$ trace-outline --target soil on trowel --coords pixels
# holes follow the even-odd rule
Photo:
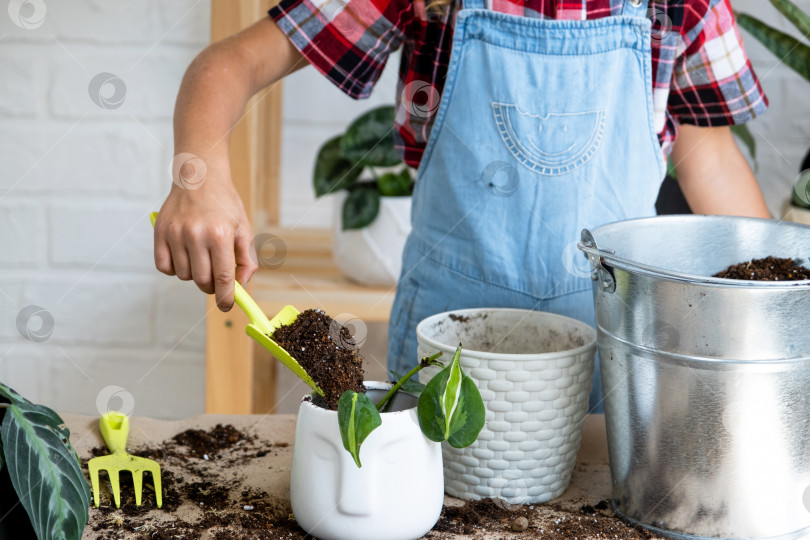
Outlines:
[[[642,529],[634,528],[615,517],[610,508],[610,503],[604,500],[593,506],[585,504],[578,508],[564,508],[555,504],[512,506],[499,500],[486,499],[478,501],[468,501],[462,506],[444,507],[439,522],[424,538],[434,540],[456,538],[461,535],[472,538],[568,540],[614,539],[631,540],[655,538],[652,534]]]
[[[731,266],[711,277],[741,280],[766,281],[797,281],[810,279],[810,269],[800,266],[792,259],[768,257],[763,259],[756,259]]]
[[[333,410],[337,409],[338,400],[344,391],[351,390],[360,393],[365,392],[363,381],[364,375],[362,366],[363,360],[359,352],[359,345],[346,327],[330,317],[321,310],[309,309],[299,314],[292,324],[278,328],[270,337],[289,353],[304,369],[324,392],[324,402],[326,407]]]
[[[272,453],[276,455],[292,450],[288,444],[264,441],[242,432],[230,425],[218,425],[208,430],[189,429],[158,445],[131,450],[133,454],[157,460],[161,464],[162,508],[156,509],[154,486],[150,475],[144,475],[141,507],[135,505],[132,481],[128,473],[121,473],[121,508],[114,507],[106,475],[102,473],[100,479],[100,508],[91,505],[88,529],[100,538],[130,539],[239,540],[265,540],[283,538],[306,538],[305,532],[299,528],[293,517],[286,497],[272,497],[265,492],[253,489],[244,489],[239,471],[245,465]],[[91,450],[92,456],[107,455],[106,449],[95,448]]]

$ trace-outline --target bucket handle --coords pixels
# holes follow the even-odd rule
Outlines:
[[[604,257],[611,257],[615,255],[615,250],[599,249],[591,232],[587,229],[583,229],[581,235],[581,241],[577,245],[578,249],[584,252],[591,265],[591,279],[598,282],[603,291],[610,293],[616,292],[616,281],[612,268],[603,265]]]

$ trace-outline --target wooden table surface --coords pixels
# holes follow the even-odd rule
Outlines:
[[[288,500],[296,415],[202,415],[184,420],[170,421],[139,417],[132,417],[129,445],[130,450],[142,447],[160,447],[161,442],[184,430],[191,428],[209,429],[217,424],[230,424],[240,430],[272,443],[289,443],[289,445],[246,464],[239,465],[238,472],[242,487],[261,490],[281,499]],[[600,415],[589,415],[586,419],[582,442],[569,488],[563,495],[552,502],[560,508],[575,511],[585,504],[595,505],[600,501],[610,498],[610,482],[604,417]],[[98,418],[80,415],[64,414],[63,418],[71,431],[71,440],[81,459],[89,459],[91,449],[104,444],[97,430]],[[86,540],[107,537],[93,532],[89,526],[82,538]],[[201,467],[222,467],[217,462],[200,462]],[[461,505],[461,501],[448,496],[445,503],[451,505]],[[91,506],[91,522],[97,510]]]

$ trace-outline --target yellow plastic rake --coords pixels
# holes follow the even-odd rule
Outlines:
[[[305,382],[319,395],[325,395],[322,391],[298,362],[289,353],[270,338],[277,328],[292,324],[300,313],[293,305],[287,305],[270,320],[249,294],[238,282],[234,280],[234,294],[235,302],[245,313],[250,321],[246,328],[246,334],[252,338],[266,349],[297,376]],[[158,215],[158,212],[151,212],[150,218],[153,228]]]
[[[120,509],[120,489],[119,472],[124,471],[129,471],[133,479],[136,505],[141,506],[143,472],[151,473],[155,490],[157,508],[162,507],[162,494],[160,468],[159,464],[151,459],[134,456],[126,452],[126,447],[129,431],[129,416],[119,412],[107,412],[100,417],[99,424],[100,432],[111,454],[93,458],[87,463],[93,490],[95,507],[99,507],[99,474],[100,470],[106,470],[111,484],[113,496],[116,507]]]

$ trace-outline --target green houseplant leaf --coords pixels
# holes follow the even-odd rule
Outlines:
[[[739,25],[750,33],[783,62],[806,79],[810,81],[810,47],[797,40],[791,36],[772,27],[751,16],[744,13],[739,13],[736,18]]]
[[[794,184],[792,192],[792,203],[796,206],[803,208],[810,208],[810,170],[806,170],[801,173]]]
[[[801,33],[805,38],[810,38],[810,17],[806,14],[797,6],[789,0],[771,0],[771,2]]]
[[[470,445],[475,441],[485,422],[485,406],[475,383],[461,369],[460,360],[461,346],[459,346],[451,363],[443,369],[428,382],[418,401],[417,414],[422,432],[431,440],[439,442],[445,440],[453,447],[462,448]]]
[[[59,416],[49,408],[31,403],[9,388],[0,383],[0,394],[10,401],[4,415],[0,432],[3,442],[3,452],[12,484],[20,499],[40,540],[79,540],[88,520],[89,489],[81,469],[79,460],[69,441],[70,433]]]
[[[337,136],[324,143],[319,150],[316,160],[313,176],[313,186],[317,197],[338,191],[353,185],[362,172],[363,166],[345,158],[340,152],[340,145],[341,137]]]
[[[377,179],[377,186],[382,196],[396,197],[397,196],[407,196],[411,195],[412,187],[412,181],[410,173],[407,168],[397,173],[389,172],[382,175]]]
[[[402,391],[413,394],[417,396],[421,394],[425,387],[425,385],[411,378],[407,378],[400,387]],[[391,370],[388,370],[389,375],[395,380],[398,381],[402,380],[406,376]]]
[[[341,396],[338,402],[338,419],[341,436],[344,448],[349,451],[358,467],[362,467],[359,457],[359,453],[361,445],[371,432],[382,424],[382,420],[376,407],[368,396],[347,389]]]
[[[342,226],[343,230],[360,229],[369,225],[373,222],[379,212],[380,200],[380,195],[378,191],[372,187],[359,187],[350,191],[342,206]]]
[[[340,151],[344,158],[370,166],[383,167],[395,166],[402,161],[394,146],[393,130],[394,122],[394,108],[390,106],[383,106],[378,108],[371,110],[357,118],[348,128],[340,140]]]

